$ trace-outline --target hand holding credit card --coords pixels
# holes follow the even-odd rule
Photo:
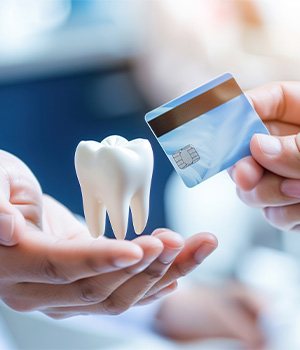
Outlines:
[[[194,90],[163,105],[146,114],[145,119],[176,171],[180,176],[187,187],[193,187],[212,176],[233,165],[242,158],[250,155],[250,141],[253,135],[257,133],[268,134],[268,131],[243,92],[231,74],[226,73],[201,86]]]

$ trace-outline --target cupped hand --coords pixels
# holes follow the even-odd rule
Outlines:
[[[256,135],[252,138],[250,146],[251,150],[251,156],[240,160],[229,172],[236,184],[239,197],[247,204],[254,207],[262,208],[266,218],[272,225],[283,230],[300,231],[300,123],[300,82],[287,82],[285,83],[274,83],[248,92],[248,94],[257,112],[268,128],[272,135]]]
[[[80,314],[118,314],[139,303],[149,302],[176,289],[176,280],[193,269],[217,247],[216,239],[210,234],[195,235],[184,242],[180,235],[165,229],[156,230],[152,235],[139,237],[132,242],[112,240],[102,237],[96,240],[91,237],[85,225],[79,222],[68,209],[50,197],[43,195],[37,180],[28,168],[17,158],[8,153],[0,151],[0,242],[0,255],[2,263],[0,269],[0,298],[15,310],[22,311],[39,310],[54,318],[62,318]]]

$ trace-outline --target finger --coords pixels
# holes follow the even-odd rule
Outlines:
[[[124,311],[138,302],[155,283],[162,278],[172,263],[183,247],[184,243],[182,237],[174,232],[167,230],[161,230],[155,233],[155,237],[160,239],[164,246],[163,250],[159,257],[146,269],[141,273],[128,281],[115,291],[104,303],[104,308],[110,313],[119,313]]]
[[[168,295],[176,290],[178,286],[178,282],[176,281],[172,282],[172,283],[158,291],[157,293],[147,298],[142,299],[135,305],[146,305],[151,303],[155,301]]]
[[[191,237],[186,240],[185,245],[183,249],[174,262],[164,277],[158,282],[145,294],[145,298],[155,294],[160,290],[181,277],[185,276],[193,270],[200,264],[204,261],[203,260],[215,250],[217,246],[217,239],[211,234],[198,234]]]
[[[78,282],[81,290],[81,294],[85,295],[84,300],[93,303],[99,303],[110,297],[114,291],[129,280],[143,271],[152,264],[154,260],[160,255],[163,250],[163,245],[160,240],[150,236],[141,236],[134,240],[134,243],[142,249],[144,258],[137,263],[125,269],[105,274],[104,275],[90,278]]]
[[[300,214],[300,204],[296,204],[292,205],[277,207],[269,207],[264,209],[264,214],[269,223],[279,229],[287,231],[299,231],[300,217],[299,212]]]
[[[50,308],[52,307],[41,310],[47,315],[53,318],[60,319],[77,315],[85,315],[89,312],[86,311],[82,311],[85,309],[76,307],[74,308]],[[173,292],[177,289],[178,285],[177,280],[161,290],[156,294],[146,299],[141,300],[135,305],[139,306],[146,305],[151,303],[168,295]],[[26,311],[32,311],[30,310],[23,310]]]
[[[294,135],[299,133],[300,131],[300,125],[291,124],[283,122],[277,121],[272,121],[270,122],[266,122],[265,124],[271,135],[276,136],[281,136]]]
[[[56,284],[26,283],[19,283],[9,288],[5,296],[4,300],[9,306],[18,311],[27,311],[40,310],[51,307],[61,307],[60,312],[66,312],[75,311],[74,307],[83,306],[99,303],[108,298],[118,287],[151,264],[160,254],[163,250],[163,246],[160,240],[149,236],[142,236],[134,241],[143,251],[143,259],[137,264],[125,269],[109,273],[101,274],[95,277],[87,278],[68,284],[62,285]],[[77,310],[82,311],[79,307]]]
[[[263,167],[271,172],[284,177],[296,179],[300,179],[300,134],[282,137],[276,137],[267,135],[257,134],[252,138],[250,146],[253,158]]]
[[[247,94],[252,102],[255,109],[263,121],[279,121],[292,124],[299,125],[300,101],[300,84],[297,82],[276,82],[248,91]]]
[[[41,235],[35,232],[27,232],[26,236],[17,246],[12,249],[4,247],[0,247],[0,253],[2,258],[6,263],[7,270],[2,271],[7,279],[16,282],[29,282],[61,284],[68,283],[84,278],[98,275],[101,273],[115,271],[135,264],[141,260],[143,256],[143,250],[137,245],[128,241],[118,241],[101,237],[96,240],[89,238],[78,238],[71,240],[55,240],[51,237],[46,235]]]
[[[236,184],[239,188],[245,191],[249,191],[253,189],[259,182],[263,175],[264,170],[250,155],[249,157],[244,158],[237,162],[233,167],[228,170],[228,172],[232,179]]]
[[[174,259],[182,248],[183,242],[182,238],[178,235],[170,231],[163,230],[154,235],[164,244],[164,249],[155,261],[148,267],[137,275],[132,277],[113,292],[107,299],[100,303],[86,306],[60,308],[49,308],[48,311],[53,313],[76,312],[87,314],[118,314],[124,312],[131,306],[139,301],[145,293],[165,272],[168,269],[169,265]]]
[[[250,206],[259,208],[263,208],[267,206],[279,206],[293,204],[300,202],[300,199],[298,198],[286,195],[287,194],[283,192],[282,188],[286,180],[281,177],[269,172],[265,172],[264,176],[262,178],[254,189],[250,191],[244,191],[239,188],[237,189],[237,193],[241,200],[245,203]],[[292,181],[298,181],[297,179]]]
[[[155,230],[152,234],[152,238],[153,237],[157,238],[163,243],[164,249],[159,257],[159,260],[166,265],[171,263],[183,248],[184,246],[184,241],[182,237],[178,234],[167,229],[162,228],[164,229],[159,229]]]

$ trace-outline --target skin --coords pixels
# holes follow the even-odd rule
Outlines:
[[[208,339],[223,338],[227,338],[240,341],[244,346],[250,349],[262,349],[265,341],[261,328],[258,322],[258,318],[262,310],[263,304],[257,294],[240,284],[236,283],[229,283],[220,287],[204,286],[194,286],[188,289],[179,291],[166,298],[163,303],[157,316],[156,326],[159,332],[177,341],[184,342],[196,341]]]
[[[283,82],[281,83],[274,83],[249,91],[248,95],[260,117],[264,121],[272,136],[254,135],[250,144],[252,156],[240,160],[229,172],[237,187],[237,192],[242,201],[250,206],[261,208],[267,220],[274,226],[282,230],[299,232],[300,228],[300,116],[300,82]],[[264,144],[268,146],[269,152],[265,152]],[[272,147],[273,153],[269,154]],[[276,143],[276,147],[272,146]]]
[[[159,229],[153,232],[151,236],[141,236],[130,242],[113,240],[102,237],[96,240],[91,237],[86,226],[78,221],[68,209],[52,198],[42,193],[39,183],[26,165],[14,156],[4,151],[0,151],[0,261],[0,296],[5,303],[15,310],[22,311],[38,310],[53,318],[59,319],[80,314],[120,314],[135,305],[148,303],[176,289],[177,279],[187,274],[203,261],[217,246],[216,238],[208,233],[194,235],[185,241],[176,233],[166,229]]]

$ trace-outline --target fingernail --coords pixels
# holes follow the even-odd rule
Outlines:
[[[206,243],[205,243],[201,245],[195,253],[194,256],[195,261],[199,264],[203,262],[204,259],[214,251],[216,247],[210,244]]]
[[[11,241],[13,235],[14,227],[14,220],[12,215],[8,214],[0,214],[0,241],[7,243]]]
[[[153,231],[152,236],[155,236],[165,232],[169,232],[170,230],[166,228],[158,228]]]
[[[122,257],[123,258],[118,258],[114,260],[114,264],[116,267],[123,268],[131,266],[137,263],[141,260],[140,258],[136,258]]]
[[[268,155],[274,156],[280,154],[282,147],[280,142],[278,138],[268,135],[260,134],[258,135],[256,135],[257,140],[260,148],[262,152]]]
[[[287,196],[296,198],[300,198],[300,180],[283,180],[281,184],[281,188],[280,188],[282,193]]]
[[[159,261],[164,264],[169,264],[175,259],[178,254],[182,249],[183,248],[167,248],[166,250],[162,252],[159,258]]]

